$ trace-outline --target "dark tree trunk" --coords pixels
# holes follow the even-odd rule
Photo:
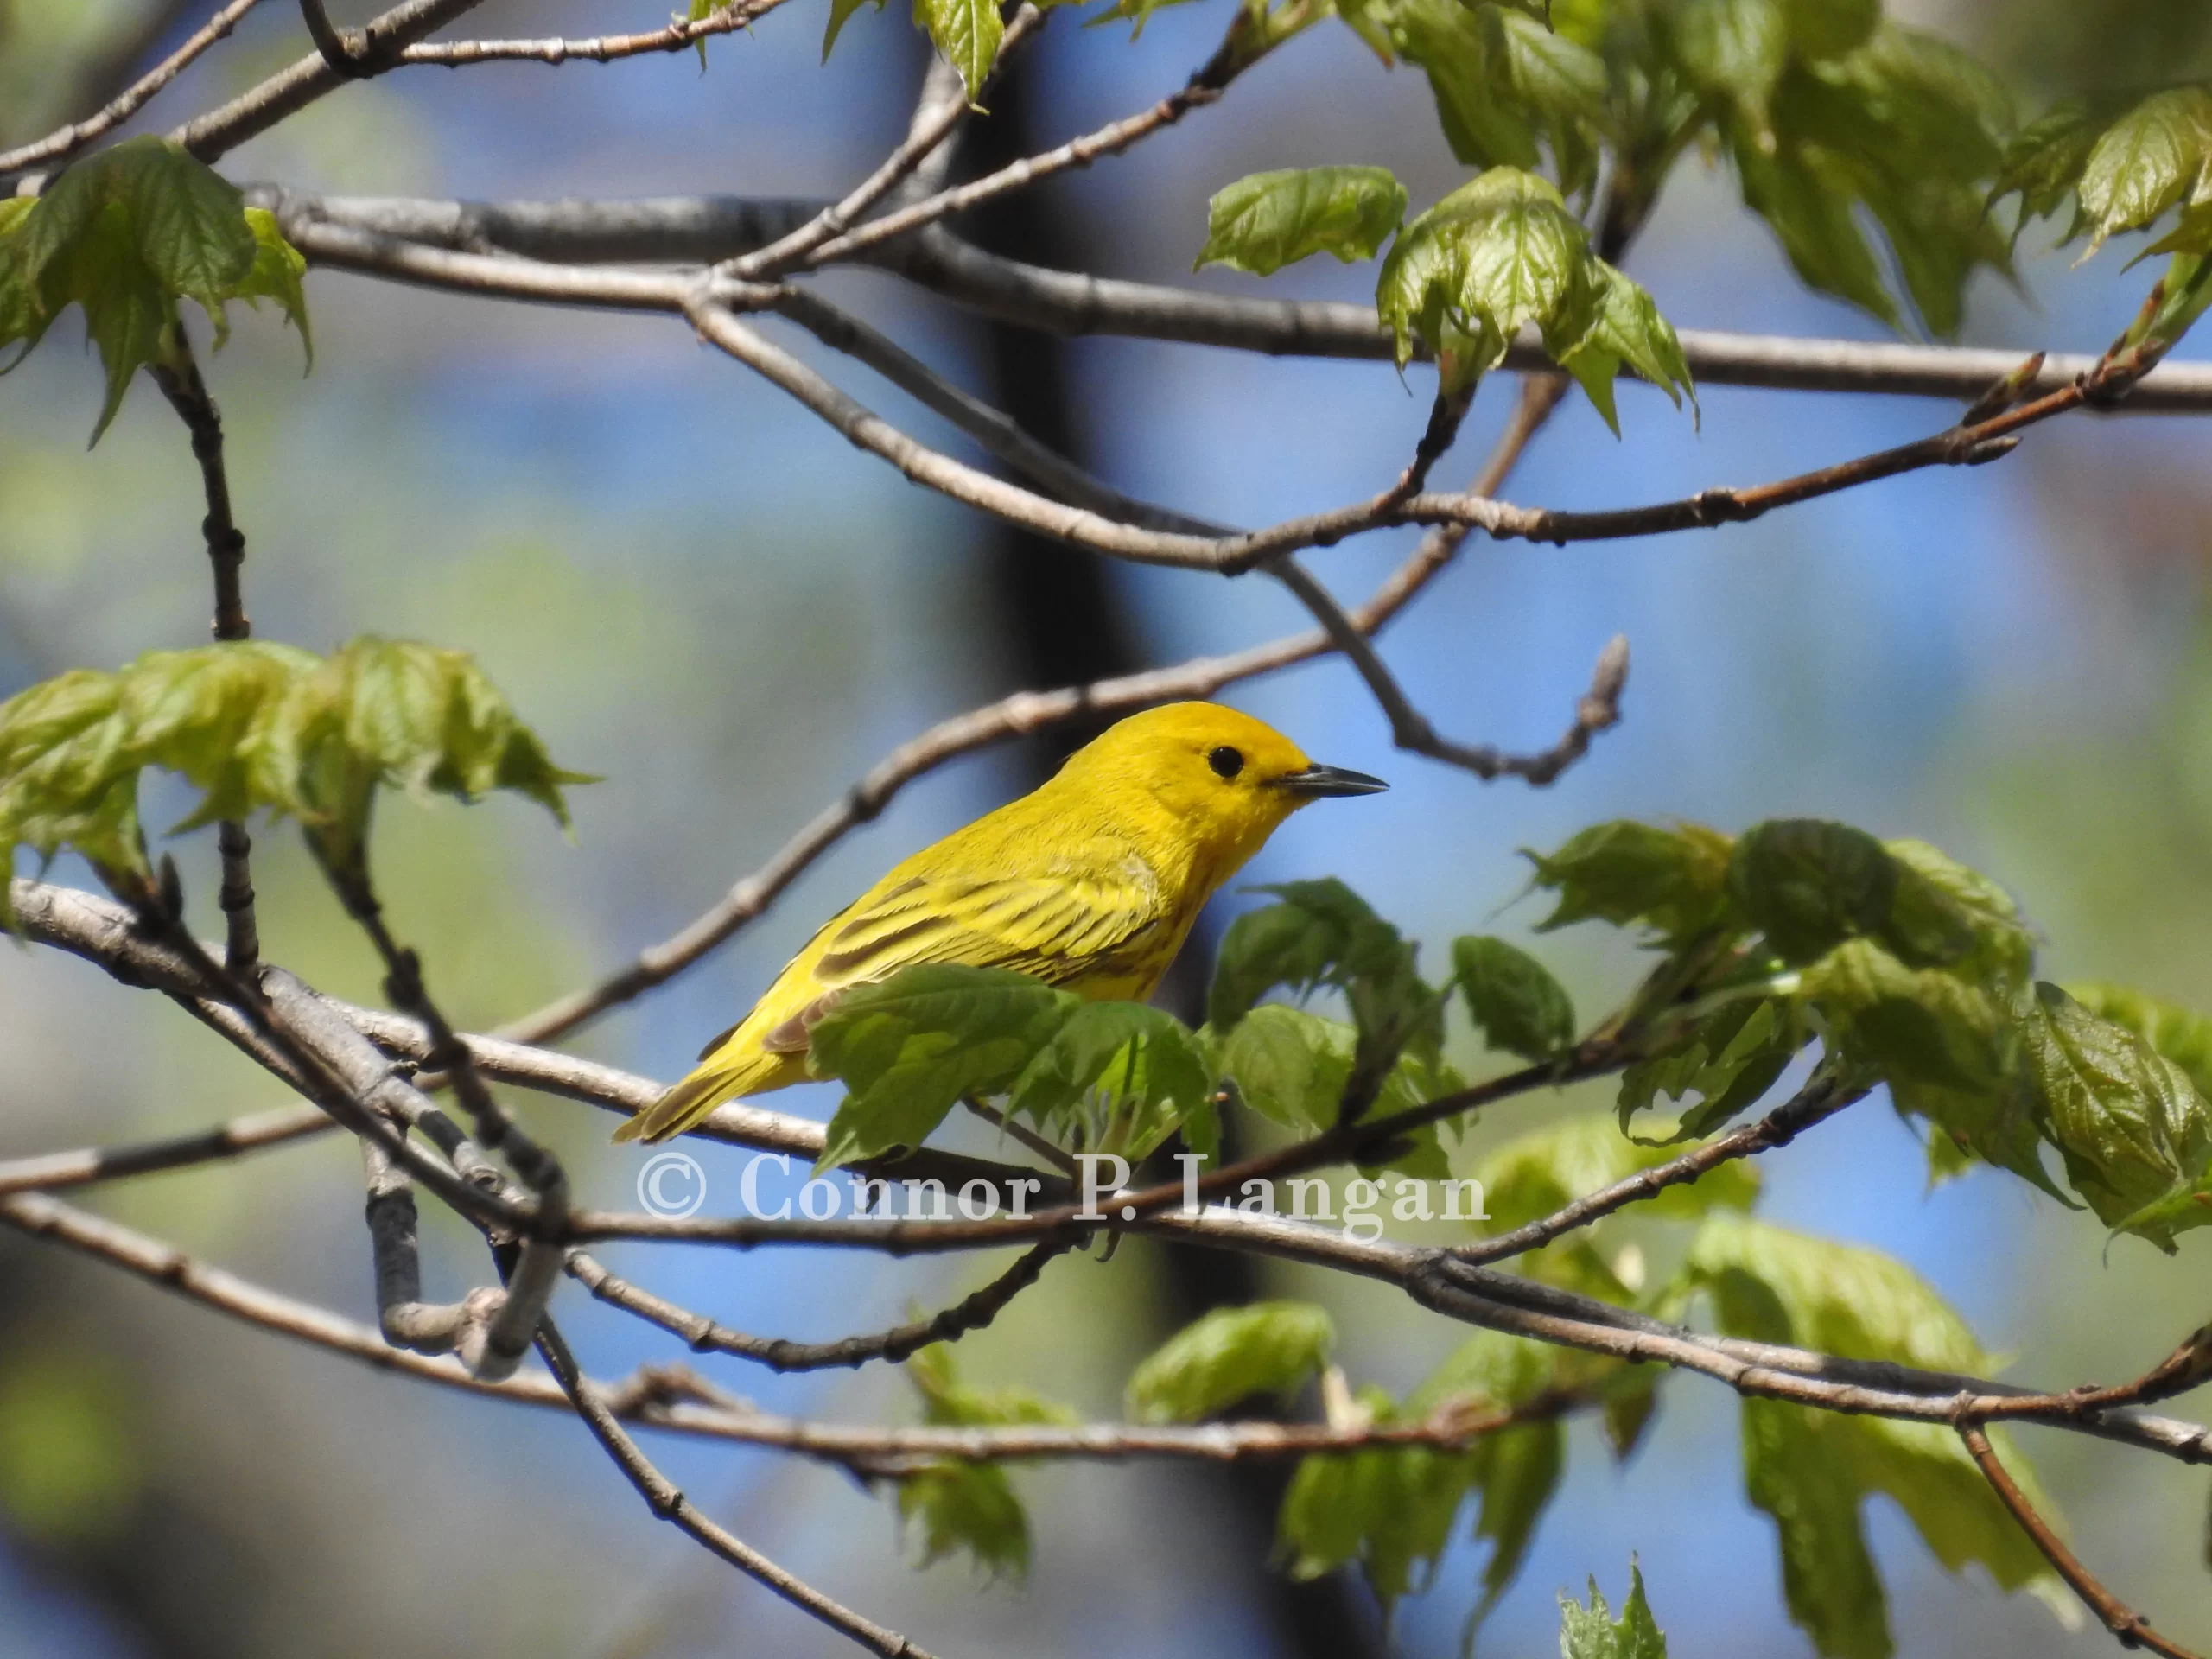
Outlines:
[[[1108,560],[992,520],[981,532],[978,547],[1007,687],[1053,688],[1081,683],[1147,666],[1141,630]],[[1192,1490],[1216,1510],[1211,1529],[1244,1573],[1234,1593],[1268,1617],[1276,1652],[1302,1659],[1362,1659],[1384,1651],[1365,1590],[1341,1574],[1301,1585],[1269,1568],[1275,1517],[1291,1466],[1261,1462],[1186,1471]],[[1032,435],[1078,464],[1086,464],[1074,394],[1081,369],[1064,340],[992,323],[982,327],[983,393]],[[1097,229],[1095,219],[1057,209],[1058,194],[1049,187],[1003,195],[962,223],[963,232],[993,251],[1058,269],[1095,269],[1093,248],[1078,232]],[[1257,1264],[1248,1255],[1166,1245],[1158,1250],[1162,1337],[1211,1308],[1250,1303],[1266,1292]],[[971,177],[1061,139],[1036,119],[1039,69],[1049,69],[1040,52],[1020,65],[993,93],[991,115],[969,127],[956,167]],[[1200,1014],[1212,939],[1202,924],[1161,994],[1160,1001],[1194,1022]],[[1039,781],[1107,722],[1096,720],[1038,735],[1023,758],[1024,785]]]

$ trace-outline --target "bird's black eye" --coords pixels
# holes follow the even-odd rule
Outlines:
[[[1245,759],[1238,749],[1228,745],[1214,747],[1207,755],[1207,760],[1212,770],[1224,779],[1233,779],[1240,773]]]

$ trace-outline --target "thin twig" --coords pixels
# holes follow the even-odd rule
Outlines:
[[[2069,1587],[2125,1649],[2146,1648],[2167,1659],[2197,1659],[2192,1651],[2157,1632],[2145,1616],[2129,1608],[2085,1567],[2035,1509],[2004,1467],[1985,1430],[1973,1423],[1961,1423],[1958,1432],[1967,1450],[1998,1497]]]
[[[1723,1163],[1783,1147],[1806,1129],[1864,1098],[1865,1090],[1841,1087],[1832,1074],[1821,1072],[1789,1100],[1757,1122],[1730,1131],[1668,1162],[1641,1172],[1570,1203],[1551,1215],[1451,1252],[1461,1261],[1479,1264],[1500,1261],[1539,1248],[1630,1205],[1646,1200],[1670,1187],[1695,1181]]]
[[[353,75],[340,74],[319,48],[226,104],[175,129],[169,136],[200,161],[210,163],[348,82],[386,72],[399,61],[403,49],[481,3],[481,0],[406,0],[373,18],[358,33],[359,51],[347,54],[355,65]]]
[[[192,448],[201,474],[207,512],[201,526],[213,581],[214,606],[210,631],[218,642],[245,640],[251,636],[251,623],[244,605],[242,579],[246,539],[237,525],[231,499],[219,411],[180,331],[181,365],[152,364],[149,372],[189,431]],[[218,849],[222,867],[218,901],[226,920],[226,965],[233,975],[250,975],[258,960],[260,948],[251,863],[251,839],[243,820],[224,819],[218,827]]]
[[[731,259],[717,268],[718,274],[741,280],[761,280],[781,273],[848,230],[874,206],[911,178],[920,166],[948,141],[971,106],[964,89],[956,84],[952,96],[918,108],[907,136],[866,180],[803,226],[760,250]],[[1014,52],[1045,24],[1046,14],[1023,3],[1006,26],[996,58],[976,100],[988,96]],[[937,75],[925,73],[925,91],[941,85]]]
[[[427,988],[416,952],[398,944],[390,931],[365,868],[340,868],[325,861],[325,874],[349,914],[370,938],[386,967],[385,991],[394,1006],[420,1023],[430,1041],[424,1062],[447,1077],[486,1150],[502,1155],[535,1198],[535,1227],[521,1242],[519,1255],[472,1369],[493,1382],[511,1375],[527,1351],[563,1268],[563,1254],[556,1242],[566,1224],[569,1209],[569,1183],[562,1165],[551,1153],[523,1131],[498,1103],[477,1071],[469,1047],[457,1034]]]
[[[93,115],[64,126],[41,138],[0,153],[0,176],[41,163],[66,159],[127,120],[172,82],[190,64],[231,33],[238,22],[259,0],[229,0],[169,55],[114,97]]]
[[[1084,167],[1123,150],[1181,120],[1185,114],[1218,100],[1232,80],[1256,59],[1235,47],[1243,28],[1242,13],[1221,48],[1182,87],[1149,108],[1049,150],[1016,161],[982,178],[943,191],[871,221],[816,247],[806,259],[810,267],[851,259],[870,248],[910,234],[949,216],[963,213],[997,195],[1021,188],[1058,173]]]
[[[795,1607],[886,1659],[931,1659],[926,1652],[907,1638],[856,1613],[787,1572],[707,1516],[648,1459],[616,1420],[590,1381],[583,1376],[551,1319],[544,1317],[536,1330],[537,1349],[590,1432],[658,1518],[670,1522],[702,1545]]]
[[[0,1161],[0,1195],[23,1191],[62,1189],[219,1161],[328,1132],[338,1127],[327,1113],[315,1106],[289,1106],[238,1117],[208,1129],[118,1147],[79,1148]]]
[[[314,262],[335,262],[372,276],[408,276],[372,263],[372,250],[411,244],[454,251],[509,251],[550,267],[664,264],[703,266],[760,248],[822,212],[825,200],[704,195],[645,199],[486,201],[327,195],[258,184],[251,198],[280,214],[289,236]],[[1395,344],[1371,307],[1344,302],[1276,300],[1213,293],[1047,269],[987,252],[934,226],[915,236],[866,251],[866,263],[995,320],[1053,334],[1144,338],[1269,354],[1391,362]],[[1677,331],[1687,363],[1698,384],[1971,401],[2020,365],[2024,350],[1753,334],[1688,328]],[[2212,364],[2169,360],[2157,366],[2118,410],[2133,414],[2212,410]],[[2033,397],[2069,387],[2099,362],[2094,355],[2050,353],[2021,394]],[[1553,368],[1533,327],[1510,343],[1501,367],[1529,372]],[[635,289],[599,300],[587,285],[561,297],[569,303],[638,304]],[[663,297],[687,278],[637,271]]]
[[[403,63],[458,67],[493,60],[537,61],[555,67],[574,60],[606,63],[643,54],[680,52],[708,38],[743,29],[784,3],[785,0],[741,0],[698,19],[675,18],[664,28],[650,31],[595,37],[487,40],[410,45],[398,54]]]
[[[598,1299],[632,1313],[681,1338],[694,1352],[727,1352],[783,1372],[858,1366],[875,1360],[900,1363],[932,1343],[952,1341],[988,1325],[1018,1294],[1034,1285],[1051,1260],[1077,1247],[1082,1236],[1072,1234],[1035,1245],[990,1283],[928,1319],[909,1322],[881,1332],[817,1343],[760,1338],[733,1330],[613,1274],[584,1250],[569,1251],[566,1268]]]

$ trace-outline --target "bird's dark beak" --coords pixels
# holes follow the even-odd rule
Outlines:
[[[1383,780],[1363,772],[1330,766],[1312,765],[1300,771],[1282,775],[1269,780],[1272,785],[1306,798],[1359,796],[1383,791],[1389,786]]]

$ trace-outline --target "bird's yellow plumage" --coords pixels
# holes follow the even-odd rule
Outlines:
[[[921,963],[1001,967],[1027,973],[1090,1000],[1145,999],[1159,985],[1205,902],[1298,807],[1319,797],[1372,792],[1385,786],[1367,775],[1313,764],[1288,739],[1253,718],[1217,705],[1186,702],[1127,717],[1072,756],[1050,782],[907,858],[817,933],[742,1021],[707,1046],[697,1068],[617,1132],[615,1139],[660,1141],[693,1127],[722,1102],[805,1080],[808,1032],[841,991]]]

